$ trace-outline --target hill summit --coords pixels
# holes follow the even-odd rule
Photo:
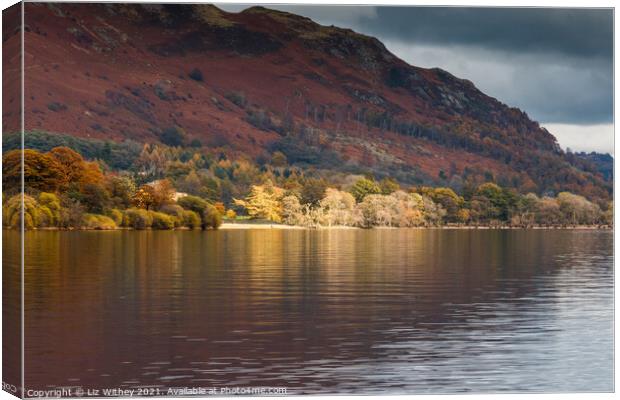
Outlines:
[[[289,163],[310,168],[394,177],[403,183],[460,186],[466,181],[479,182],[493,180],[524,192],[546,193],[566,190],[605,200],[611,196],[611,183],[587,158],[569,157],[561,150],[554,136],[521,111],[482,93],[470,82],[437,68],[428,69],[412,66],[395,56],[377,39],[334,26],[322,26],[305,17],[255,6],[239,13],[227,13],[212,5],[98,4],[25,3],[25,42],[26,50],[25,105],[26,129],[63,133],[85,138],[196,145],[228,154],[241,154],[257,159],[280,151]],[[19,46],[19,32],[5,30],[5,46]],[[5,96],[5,117],[11,117],[11,99]],[[8,67],[17,67],[18,59],[10,59]]]

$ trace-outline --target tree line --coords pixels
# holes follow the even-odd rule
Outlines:
[[[567,192],[563,192],[554,197],[546,196],[540,197],[532,193],[524,195],[489,182],[481,185],[467,199],[457,194],[451,188],[413,187],[403,191],[395,181],[387,180],[379,182],[366,178],[361,178],[345,190],[323,186],[317,181],[312,194],[288,191],[269,182],[263,185],[254,185],[245,199],[235,199],[235,204],[243,208],[252,217],[293,225],[312,227],[330,226],[377,227],[425,227],[446,225],[472,225],[524,227],[546,226],[613,225],[613,206],[610,202],[605,209],[581,196]]]
[[[3,156],[4,226],[21,227],[21,165],[23,155],[25,188],[23,225],[27,228],[66,228],[111,229],[122,227],[138,229],[203,229],[216,228],[226,219],[249,218],[310,227],[343,225],[361,227],[386,226],[403,227],[447,225],[544,226],[612,225],[612,202],[594,202],[573,193],[520,194],[514,189],[500,186],[492,182],[466,186],[459,192],[447,187],[413,186],[403,187],[394,179],[330,172],[329,179],[319,170],[301,169],[290,165],[283,152],[275,151],[259,165],[245,158],[231,159],[224,154],[206,154],[197,149],[145,144],[127,170],[114,170],[101,159],[87,160],[79,153],[66,146],[58,146],[45,151],[32,149],[7,151]]]
[[[131,176],[112,173],[104,174],[98,163],[84,160],[80,154],[67,147],[56,147],[45,153],[30,149],[8,151],[3,158],[3,225],[14,228],[63,228],[114,229],[121,227],[140,229],[171,229],[178,228],[199,229],[218,228],[222,223],[223,205],[214,204],[202,198],[189,195],[175,199],[176,191],[168,179],[162,179],[138,186]],[[21,181],[22,155],[23,159],[24,193],[23,200],[23,220],[21,210],[22,206]]]

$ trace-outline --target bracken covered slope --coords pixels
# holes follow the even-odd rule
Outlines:
[[[412,67],[392,54],[376,39],[345,29],[322,26],[301,16],[255,7],[240,13],[226,13],[211,5],[155,5],[26,3],[25,102],[26,129],[66,133],[82,137],[159,142],[166,128],[179,127],[187,134],[186,142],[201,143],[206,149],[258,157],[279,149],[294,163],[318,168],[396,176],[401,182],[446,184],[465,179],[482,181],[490,178],[523,191],[553,191],[568,190],[601,199],[609,197],[611,184],[588,162],[572,163],[560,149],[554,137],[524,113],[480,92],[471,82],[457,78],[444,70]],[[19,44],[19,32],[4,32],[5,49]],[[4,121],[11,117],[10,96],[5,96]],[[8,68],[19,68],[10,59]]]

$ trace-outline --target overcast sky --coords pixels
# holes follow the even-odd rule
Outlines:
[[[459,77],[471,80],[482,91],[509,105],[521,108],[557,137],[561,147],[581,151],[613,152],[613,15],[611,9],[413,7],[273,5],[269,7],[304,15],[322,24],[344,27],[379,38],[390,51],[411,64],[422,67],[440,67]],[[222,9],[233,12],[245,9],[248,5],[220,5]]]

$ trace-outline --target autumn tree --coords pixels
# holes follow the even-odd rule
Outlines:
[[[198,195],[202,184],[201,180],[196,170],[192,169],[188,174],[183,177],[176,180],[177,186],[179,191],[188,193],[194,195]]]
[[[149,184],[152,188],[151,195],[152,193],[152,205],[154,209],[158,209],[165,205],[172,203],[175,192],[175,190],[171,183],[168,179],[162,179]]]
[[[293,195],[290,195],[283,197],[282,202],[282,213],[281,211],[282,222],[289,225],[304,225],[304,219],[303,208],[300,202],[298,197]]]
[[[429,188],[425,187],[420,189],[420,193],[430,198],[434,202],[440,205],[446,212],[445,218],[447,222],[458,222],[459,218],[459,211],[464,203],[464,199],[455,193],[452,189],[443,187],[435,188]]]
[[[198,190],[198,194],[202,197],[206,199],[211,202],[216,202],[220,200],[221,196],[221,190],[219,185],[217,181],[210,177],[204,177],[201,181],[201,185]]]
[[[275,151],[271,156],[271,164],[272,166],[281,168],[285,167],[288,165],[288,161],[286,156],[281,152],[279,151]]]
[[[22,167],[22,153],[23,155],[23,176],[25,188],[38,191],[55,192],[60,188],[63,180],[63,174],[61,165],[52,157],[48,154],[41,153],[35,150],[28,149],[24,150],[13,150],[6,153],[3,158],[3,183],[5,190],[21,191]]]
[[[535,219],[537,224],[544,225],[556,225],[561,223],[563,219],[563,215],[558,202],[557,199],[546,196],[538,201],[536,208],[536,215]]]
[[[520,196],[513,216],[510,221],[512,225],[528,227],[536,222],[535,220],[536,214],[540,201],[539,197],[534,193],[529,193],[524,196]]]
[[[80,154],[73,150],[64,146],[56,147],[50,150],[49,154],[58,162],[61,167],[61,181],[60,186],[63,188],[67,188],[69,184],[79,182],[81,181],[84,167],[84,160]]]
[[[381,189],[375,181],[365,178],[360,179],[351,187],[350,192],[354,197],[358,203],[363,201],[366,196],[372,194],[377,194],[381,193]]]
[[[516,206],[518,198],[515,192],[503,189],[494,183],[487,182],[478,187],[470,203],[473,217],[480,222],[497,221],[506,221],[511,218]]]
[[[107,191],[102,185],[94,183],[87,183],[82,185],[78,194],[72,195],[79,200],[89,213],[103,214],[106,209],[110,206],[110,199],[109,194]]]
[[[440,205],[434,202],[430,198],[426,196],[422,196],[422,199],[424,211],[424,217],[427,225],[434,226],[440,225],[445,216],[446,212]]]
[[[169,160],[165,149],[161,146],[148,144],[144,144],[142,151],[134,163],[134,168],[144,177],[152,178],[161,177],[165,172]]]
[[[611,201],[606,204],[606,210],[603,212],[602,217],[602,222],[607,225],[609,226],[613,226],[614,222],[614,212],[613,201]]]
[[[400,186],[397,181],[392,178],[387,177],[383,179],[379,182],[379,186],[382,194],[387,195],[391,194],[399,190],[400,190]]]
[[[357,211],[355,199],[352,194],[332,188],[328,188],[325,192],[324,198],[320,202],[320,207],[323,211],[325,215],[325,221],[329,226],[336,225],[354,226],[360,222],[361,216]]]
[[[113,175],[108,178],[107,182],[107,186],[112,206],[119,208],[127,208],[131,206],[132,202],[132,198],[136,190],[135,182],[127,176],[121,176]]]
[[[62,178],[60,187],[64,189],[72,185],[76,185],[80,188],[89,184],[99,185],[103,184],[104,176],[98,164],[94,162],[85,161],[81,155],[70,148],[62,146],[53,148],[49,153],[61,166]]]
[[[142,185],[134,194],[132,198],[132,202],[136,207],[141,208],[148,210],[152,207],[155,202],[154,192],[154,188],[150,185]]]
[[[301,198],[300,200],[302,204],[308,204],[312,206],[316,206],[323,198],[325,194],[327,187],[327,183],[324,179],[308,178],[304,180],[301,190]]]
[[[97,213],[103,213],[110,205],[110,196],[103,173],[97,163],[85,161],[81,155],[75,151],[65,146],[53,148],[48,154],[55,159],[60,166],[61,178],[59,189],[67,192],[68,196],[80,202],[88,212]]]
[[[234,199],[234,203],[239,206],[245,208],[249,216],[253,218],[258,218],[267,219],[276,222],[281,222],[282,218],[282,207],[281,200],[285,192],[281,188],[274,186],[272,182],[268,181],[265,185],[253,185],[250,193],[244,200]]]
[[[402,227],[413,227],[425,225],[424,202],[423,197],[417,193],[409,193],[399,190],[394,192],[390,196],[394,199],[397,206],[395,210],[394,221],[395,225]]]
[[[398,207],[398,202],[394,197],[377,194],[367,194],[359,205],[360,210],[363,218],[362,223],[363,227],[382,226],[393,226],[397,221],[396,214],[396,210]]]
[[[592,203],[582,196],[566,192],[558,193],[557,199],[560,210],[563,215],[563,219],[565,223],[573,225],[584,224],[594,224],[599,222],[601,213],[598,205]]]

